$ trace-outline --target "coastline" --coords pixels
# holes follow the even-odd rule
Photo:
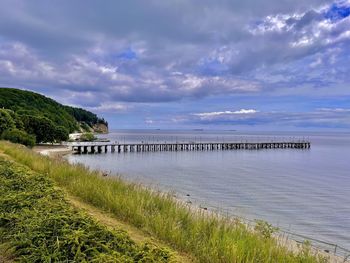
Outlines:
[[[66,155],[73,153],[73,152],[69,146],[63,145],[37,145],[32,148],[33,151],[42,155],[56,158],[65,156]]]
[[[52,158],[59,158],[72,153],[69,147],[64,145],[41,145],[33,148],[33,151],[45,156]],[[297,253],[304,249],[302,242],[292,239],[287,235],[286,237],[284,233],[280,233],[276,232],[278,233],[273,234],[273,238],[276,239],[277,243],[281,246],[286,248],[293,253]],[[194,213],[198,213],[203,214],[206,216],[216,216],[224,218],[226,216],[221,215],[216,212],[209,209],[204,209],[199,205],[186,203],[186,201],[180,198],[174,197],[175,201],[181,203],[186,206]],[[311,246],[311,250],[313,255],[319,255],[328,258],[329,262],[339,263],[340,262],[344,262],[344,258],[333,254],[330,252],[328,253],[324,251],[324,249]],[[242,223],[246,224],[253,231],[254,227],[248,223],[243,221]],[[229,216],[228,220],[233,221],[238,220],[234,217]],[[153,191],[160,191],[155,189],[147,189]],[[140,186],[142,187],[149,188],[146,186]],[[102,171],[99,171],[101,174],[102,176]],[[167,193],[162,193],[165,195]]]

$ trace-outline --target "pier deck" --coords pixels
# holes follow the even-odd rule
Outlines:
[[[73,151],[74,152],[79,154],[111,152],[147,152],[170,151],[207,151],[230,150],[248,150],[271,149],[308,149],[311,147],[311,143],[307,141],[299,141],[295,142],[199,142],[191,142],[183,143],[185,142],[163,143],[122,143],[122,144],[110,142],[87,142],[73,143],[69,144]]]

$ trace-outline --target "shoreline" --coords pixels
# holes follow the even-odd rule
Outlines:
[[[62,157],[66,155],[72,154],[73,152],[70,148],[69,146],[63,145],[37,145],[32,148],[33,151],[42,155],[46,156],[53,157],[57,158]]]
[[[247,219],[243,217],[236,218],[235,216],[226,216],[216,211],[212,211],[212,210],[195,203],[189,203],[182,198],[177,197],[177,195],[174,197],[173,195],[174,200],[189,208],[193,213],[203,213],[207,216],[214,216],[227,219],[230,221],[240,220],[244,224],[245,224],[253,230],[254,228],[251,222],[246,221]],[[303,248],[303,243],[296,239],[291,238],[289,234],[296,235],[298,236],[300,234],[292,233],[288,233],[281,228],[281,232],[277,232],[273,234],[273,238],[277,241],[278,244],[284,247],[290,251],[294,253],[300,252]],[[51,158],[58,158],[60,159],[65,156],[74,152],[67,146],[63,145],[40,145],[34,147],[33,151],[42,155],[47,156]],[[313,254],[322,256],[328,258],[330,263],[331,262],[337,263],[344,262],[344,257],[332,254],[332,251],[326,252],[326,249],[312,244],[310,248]],[[162,190],[154,189],[142,184],[141,186],[151,191],[158,192]],[[104,174],[102,170],[98,170],[102,177],[103,173]],[[167,193],[162,191],[162,192],[165,196]],[[113,176],[107,176],[112,179],[113,179]],[[320,242],[328,243],[324,241],[320,241]],[[303,241],[309,240],[308,238]]]

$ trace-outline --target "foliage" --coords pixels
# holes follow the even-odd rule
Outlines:
[[[63,141],[67,141],[69,138],[68,130],[65,127],[61,126],[57,126],[55,129],[54,134],[55,132],[55,141],[61,142]]]
[[[15,123],[8,110],[4,109],[0,109],[0,136],[5,130],[15,128]]]
[[[67,129],[65,127],[61,126],[56,126],[58,127],[55,127],[54,131],[54,135],[55,141],[61,142],[62,141],[67,141],[69,138],[69,133]]]
[[[23,124],[19,115],[13,111],[8,109],[3,109],[1,110],[7,111],[7,112],[13,120],[16,128],[19,129],[23,129]]]
[[[80,137],[80,141],[94,141],[96,138],[93,133],[83,133]]]
[[[45,117],[40,117],[28,115],[22,115],[22,121],[24,125],[24,129],[30,134],[35,134],[38,142],[50,142],[54,140],[53,136],[53,132],[55,128],[55,126],[53,122]]]
[[[70,132],[76,131],[79,127],[78,122],[82,121],[91,126],[102,121],[107,125],[107,123],[102,119],[98,118],[95,114],[85,110],[62,105],[55,101],[42,95],[28,91],[9,88],[0,88],[0,108],[10,109],[20,115],[26,115],[46,118],[53,122],[57,126],[61,126]]]
[[[74,117],[64,110],[64,108],[62,105],[51,99],[41,95],[33,92],[9,88],[0,88],[0,107],[13,110],[15,112],[20,115],[26,114],[24,115],[38,116],[45,117],[49,119],[57,125],[66,127],[69,131],[73,132],[77,127]]]
[[[91,127],[95,124],[101,123],[107,125],[108,127],[108,123],[102,118],[98,118],[97,115],[86,110],[81,108],[76,108],[68,106],[64,106],[65,110],[71,114],[78,122],[83,122]]]
[[[45,117],[31,116],[27,115],[23,115],[21,116],[24,127],[24,129],[30,134],[32,134],[36,136],[37,142],[48,142],[63,141],[60,139],[64,138],[68,138],[68,133],[66,129],[65,128],[61,126],[57,127],[51,120]]]
[[[80,125],[83,131],[89,132],[91,129],[91,127],[84,122],[81,122]]]
[[[254,228],[255,231],[260,234],[266,239],[268,239],[272,237],[273,233],[277,232],[278,230],[278,228],[273,226],[267,222],[263,220],[256,220]]]
[[[21,130],[15,129],[9,129],[5,131],[2,134],[1,138],[5,140],[12,141],[10,142],[22,144],[27,146],[32,147],[35,145],[35,136],[27,134],[26,132]]]
[[[0,109],[0,135],[6,132],[6,138],[3,139],[9,140],[13,142],[21,143],[28,146],[32,146],[33,141],[35,144],[35,137],[38,142],[59,142],[68,140],[69,136],[69,132],[66,128],[62,126],[58,126],[49,119],[45,117],[41,116],[17,115],[14,111],[6,109]],[[30,136],[27,134],[28,132]]]
[[[80,165],[71,165],[61,160],[52,160],[46,157],[40,156],[28,150],[0,141],[0,148],[19,162],[28,165],[32,169],[41,173],[46,173],[49,177],[54,179],[57,184],[84,201],[114,214],[120,219],[130,223],[135,226],[151,233],[175,248],[192,254],[202,262],[301,262],[319,262],[320,260],[309,253],[292,252],[285,247],[280,246],[274,238],[265,238],[237,220],[233,220],[205,212],[196,212],[191,208],[175,200],[169,195],[147,189],[139,185],[127,183],[118,177],[114,179],[104,178],[97,172],[88,169]]]
[[[0,158],[0,243],[5,243],[17,261],[24,262],[167,262],[171,260],[169,251],[151,244],[138,245],[134,243],[124,231],[118,230],[112,231],[96,222],[87,215],[72,208],[66,201],[63,194],[46,175],[36,173],[24,167]]]

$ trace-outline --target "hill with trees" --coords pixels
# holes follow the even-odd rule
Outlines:
[[[75,132],[96,131],[101,131],[101,127],[106,127],[102,130],[107,130],[108,124],[103,118],[100,118],[95,114],[86,110],[63,105],[54,100],[34,92],[10,88],[0,88],[0,136],[5,139],[29,145],[42,142],[57,142],[67,140],[69,133]]]

